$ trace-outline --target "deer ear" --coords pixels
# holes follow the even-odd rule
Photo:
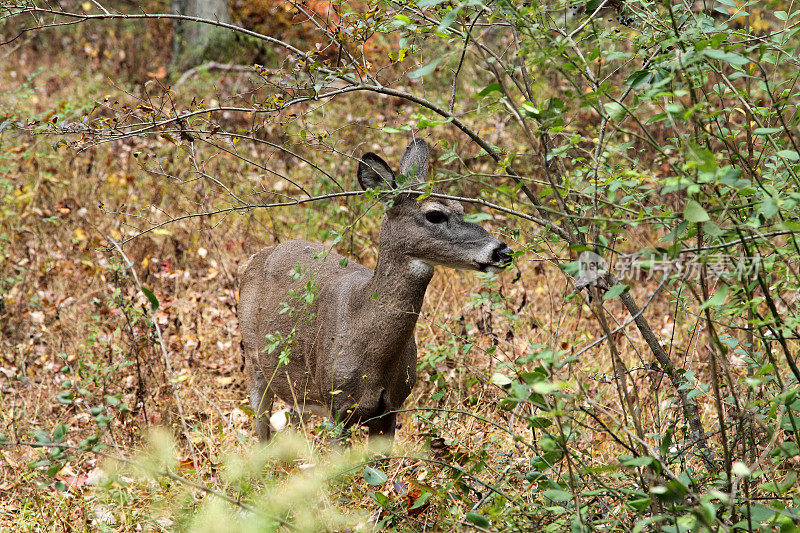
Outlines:
[[[359,162],[357,173],[357,177],[361,187],[365,190],[372,188],[385,190],[394,188],[395,184],[394,173],[386,162],[382,158],[371,152],[364,154]]]
[[[415,138],[408,146],[403,155],[400,162],[400,174],[405,177],[406,183],[411,184],[421,184],[427,182],[427,178],[429,163],[429,147],[425,140],[421,138]]]

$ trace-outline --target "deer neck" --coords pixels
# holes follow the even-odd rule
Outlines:
[[[365,308],[369,314],[375,316],[370,321],[383,337],[390,331],[399,336],[411,337],[421,309],[427,287],[433,275],[433,267],[420,260],[408,256],[402,253],[402,246],[391,232],[382,227],[378,260],[373,276],[365,286],[362,301],[366,303]]]

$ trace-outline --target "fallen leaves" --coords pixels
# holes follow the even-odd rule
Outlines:
[[[215,380],[217,384],[223,387],[227,386],[234,382],[234,378],[231,376],[217,376]]]
[[[81,473],[77,474],[71,471],[67,474],[60,474],[55,477],[56,480],[61,481],[66,485],[68,489],[75,490],[84,488],[87,484],[89,477],[86,473]]]
[[[167,77],[167,71],[164,65],[159,65],[154,72],[147,71],[147,76],[152,79],[156,79],[161,80]]]

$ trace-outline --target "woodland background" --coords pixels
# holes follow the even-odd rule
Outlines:
[[[34,2],[2,0],[0,12],[0,529],[25,531],[298,530],[796,531],[800,526],[800,372],[797,367],[800,156],[797,114],[800,12],[794,2],[519,1],[237,1],[201,14],[191,1]],[[244,386],[236,314],[238,266],[261,247],[297,237],[323,242],[352,259],[373,266],[382,208],[355,183],[356,158],[370,150],[395,163],[414,134],[433,146],[432,175],[444,193],[468,199],[467,212],[516,251],[513,269],[493,276],[440,269],[432,280],[417,330],[420,380],[405,406],[394,449],[377,455],[357,433],[348,449],[329,448],[329,424],[314,418],[298,433],[283,433],[267,446],[257,445]],[[588,263],[606,267],[587,275]]]

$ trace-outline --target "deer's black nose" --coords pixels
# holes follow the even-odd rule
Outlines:
[[[512,255],[513,251],[504,243],[500,243],[500,245],[493,251],[492,256],[492,261],[496,264],[500,265],[505,266],[511,263],[512,259]]]

